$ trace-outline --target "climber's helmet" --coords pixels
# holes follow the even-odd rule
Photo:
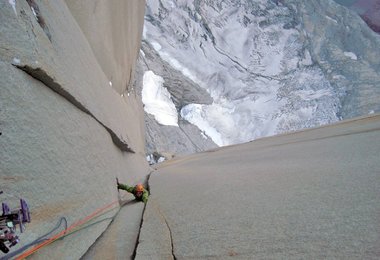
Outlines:
[[[137,184],[135,187],[135,193],[136,197],[141,197],[143,194],[144,188],[142,184]]]

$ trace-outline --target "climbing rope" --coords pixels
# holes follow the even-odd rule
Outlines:
[[[65,217],[61,217],[59,221],[55,227],[52,230],[45,234],[39,237],[30,243],[18,249],[17,250],[7,254],[7,255],[1,258],[0,259],[3,260],[9,259],[21,253],[32,246],[40,243],[46,240],[49,235],[50,235],[60,228],[63,223],[64,223],[65,228],[63,229],[67,229],[67,221]]]
[[[49,238],[45,239],[43,239],[44,241],[43,242],[39,241],[34,244],[38,244],[38,245],[31,249],[23,253],[16,258],[16,260],[19,260],[24,259],[44,247],[54,242],[55,241],[64,237],[72,234],[80,230],[95,224],[95,223],[93,223],[85,227],[79,228],[83,225],[89,222],[93,219],[102,215],[106,213],[104,211],[119,203],[119,199],[108,204],[103,207],[99,208],[95,211],[89,215],[82,219],[76,222],[67,228],[55,235]],[[51,234],[53,232],[50,232],[46,235],[41,237],[44,237]],[[106,212],[113,210],[113,208]],[[96,223],[100,223],[101,221],[96,222]],[[107,219],[103,219],[102,221],[103,221]],[[102,213],[103,211],[103,214],[99,214]],[[37,243],[42,242],[39,244]],[[30,247],[31,245],[27,246]]]

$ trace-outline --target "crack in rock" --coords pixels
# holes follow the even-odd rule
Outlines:
[[[36,4],[34,0],[26,0],[26,1],[29,5],[33,13],[36,18],[38,23],[43,30],[50,41],[51,43],[51,35],[48,26],[47,26],[44,18],[42,15],[38,5]]]
[[[160,210],[159,208],[158,210],[159,214],[161,215],[164,220],[165,223],[168,229],[169,233],[170,240],[171,244],[171,252],[174,260],[176,260],[177,259],[174,253],[174,246],[172,232],[170,227],[165,217]]]
[[[113,142],[117,147],[123,151],[134,153],[134,152],[125,141],[120,137],[111,129],[104,124],[98,119],[82,104],[72,95],[66,90],[58,83],[57,83],[55,79],[48,75],[46,71],[41,68],[36,68],[26,65],[13,64],[14,66],[23,71],[35,79],[41,82],[48,87],[63,97],[79,109],[92,117],[108,131],[111,136]]]
[[[150,194],[148,202],[144,208],[143,214],[143,218],[141,222],[140,229],[133,257],[135,259],[172,259],[176,260],[177,258],[174,252],[174,245],[173,234],[168,222],[157,204],[157,202],[152,196],[149,182],[152,172],[148,176],[146,184]]]
[[[177,259],[174,253],[174,244],[173,240],[172,231],[167,220],[163,214],[158,206],[156,206],[157,211],[161,216],[164,221],[169,232],[169,235],[171,247],[171,252],[174,260],[176,260]],[[147,180],[147,187],[150,193],[150,189],[149,182],[152,172],[149,173]],[[144,212],[145,210],[146,206],[145,208],[144,206]]]

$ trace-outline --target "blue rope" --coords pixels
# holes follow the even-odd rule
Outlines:
[[[67,221],[65,217],[61,217],[58,223],[57,224],[52,230],[45,234],[41,236],[35,240],[19,249],[10,253],[9,253],[5,256],[0,258],[0,260],[6,260],[10,259],[15,256],[21,253],[32,246],[38,244],[47,239],[46,237],[53,233],[54,232],[58,229],[59,229],[63,222],[64,222],[65,229],[67,229]]]

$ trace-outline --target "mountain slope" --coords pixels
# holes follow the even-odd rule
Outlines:
[[[380,78],[379,55],[380,37],[368,28],[358,15],[346,8],[331,1],[243,1],[238,3],[234,1],[182,1],[148,1],[145,23],[144,39],[152,45],[164,61],[183,73],[184,77],[190,79],[208,91],[213,99],[213,104],[191,104],[181,108],[181,117],[196,125],[219,145],[224,145],[245,142],[260,137],[327,124],[341,120],[379,111],[379,90]]]

